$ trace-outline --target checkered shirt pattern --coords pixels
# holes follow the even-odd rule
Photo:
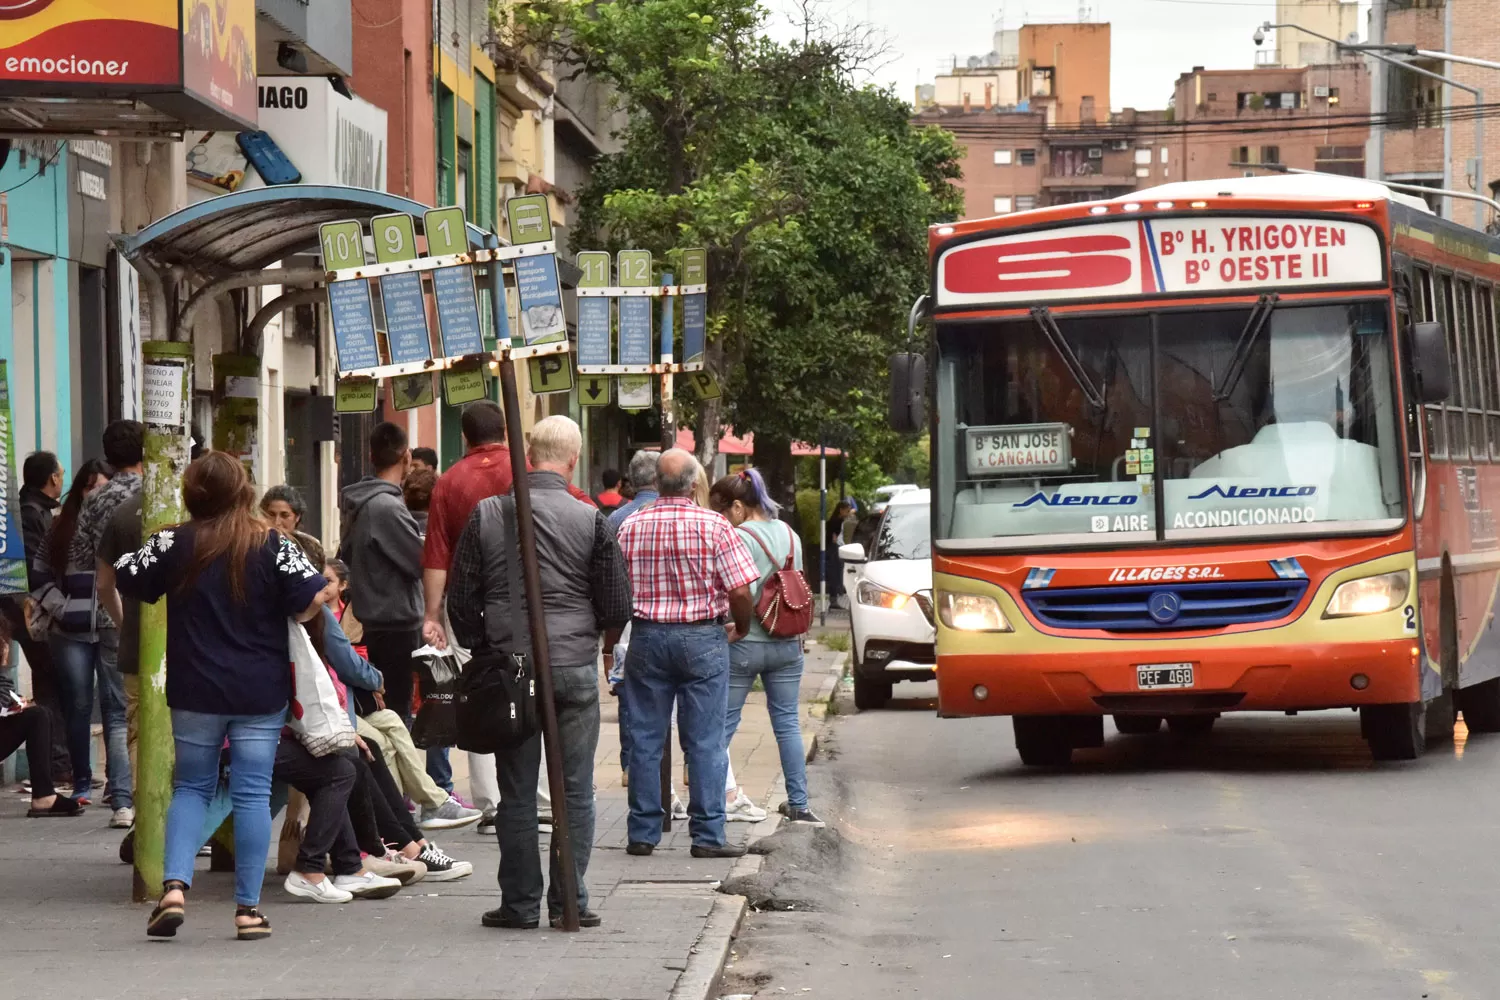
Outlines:
[[[728,591],[755,583],[760,575],[746,546],[723,515],[698,507],[686,498],[661,497],[651,506],[629,516],[618,529],[618,540],[631,579],[635,615],[651,621],[669,623],[695,622],[718,617],[728,613]]]

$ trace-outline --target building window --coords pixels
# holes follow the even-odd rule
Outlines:
[[[1149,167],[1137,167],[1135,172],[1136,178],[1149,178],[1151,172]]]
[[[1301,106],[1301,92],[1281,92],[1278,96],[1279,100],[1277,106],[1283,110],[1294,110]]]
[[[1011,165],[1013,162],[1013,151],[1009,149],[996,149],[993,154],[993,161],[995,165]]]
[[[1020,166],[1034,166],[1036,163],[1036,149],[1022,149],[1017,152]]]
[[[1137,148],[1134,154],[1134,161],[1136,165],[1150,165],[1152,161],[1152,150],[1149,148]]]
[[[1020,195],[1015,197],[1015,207],[1016,211],[1021,212],[1033,210],[1036,206],[1036,200],[1035,196],[1029,195]]]
[[[1167,164],[1169,160],[1169,151],[1167,147],[1164,146],[1159,149],[1159,162],[1163,164]]]
[[[1260,149],[1260,162],[1263,164],[1280,164],[1279,146],[1262,146]]]
[[[993,200],[993,210],[996,215],[1007,214],[1013,212],[1013,199],[1009,196],[996,196]]]
[[[494,232],[497,219],[496,162],[497,158],[496,143],[494,85],[489,79],[475,73],[475,151],[474,187],[475,220],[480,227]]]
[[[1340,95],[1339,88],[1335,87],[1330,87],[1328,90],[1327,104],[1332,105],[1338,105],[1340,102]]]
[[[455,124],[455,94],[439,82],[437,101],[438,105],[437,194],[442,206],[456,205],[458,197],[455,171],[456,147]]]

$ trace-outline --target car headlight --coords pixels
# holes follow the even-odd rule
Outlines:
[[[1400,606],[1408,596],[1410,584],[1409,571],[1403,570],[1348,581],[1338,586],[1329,602],[1324,617],[1342,617],[1367,615],[1388,612]]]
[[[861,580],[857,587],[856,596],[860,604],[898,610],[905,606],[911,599],[910,595],[882,587],[869,581]]]
[[[1012,628],[1004,616],[998,603],[994,598],[983,595],[960,593],[940,592],[938,602],[939,614],[944,625],[949,628],[964,631],[1010,632]]]

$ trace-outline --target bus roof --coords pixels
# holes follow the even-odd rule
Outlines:
[[[1263,198],[1303,198],[1320,201],[1346,199],[1375,201],[1387,200],[1431,215],[1430,207],[1419,197],[1396,191],[1379,182],[1328,174],[1276,174],[1270,175],[1175,182],[1135,191],[1111,200],[1115,202],[1179,199],[1199,199],[1232,196]]]

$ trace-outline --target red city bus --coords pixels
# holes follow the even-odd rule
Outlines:
[[[1224,711],[1359,709],[1363,734],[1377,759],[1416,758],[1429,740],[1450,736],[1459,710],[1470,731],[1500,731],[1500,641],[1489,629],[1500,576],[1500,537],[1488,503],[1500,479],[1500,358],[1495,326],[1500,240],[1432,216],[1423,203],[1368,181],[1301,175],[1172,184],[1111,201],[1064,206],[933,228],[930,351],[893,357],[893,421],[914,425],[925,393],[930,401],[937,673],[941,716],[1010,715],[1025,764],[1064,764],[1075,748],[1101,745],[1106,714],[1122,733],[1206,732]]]

